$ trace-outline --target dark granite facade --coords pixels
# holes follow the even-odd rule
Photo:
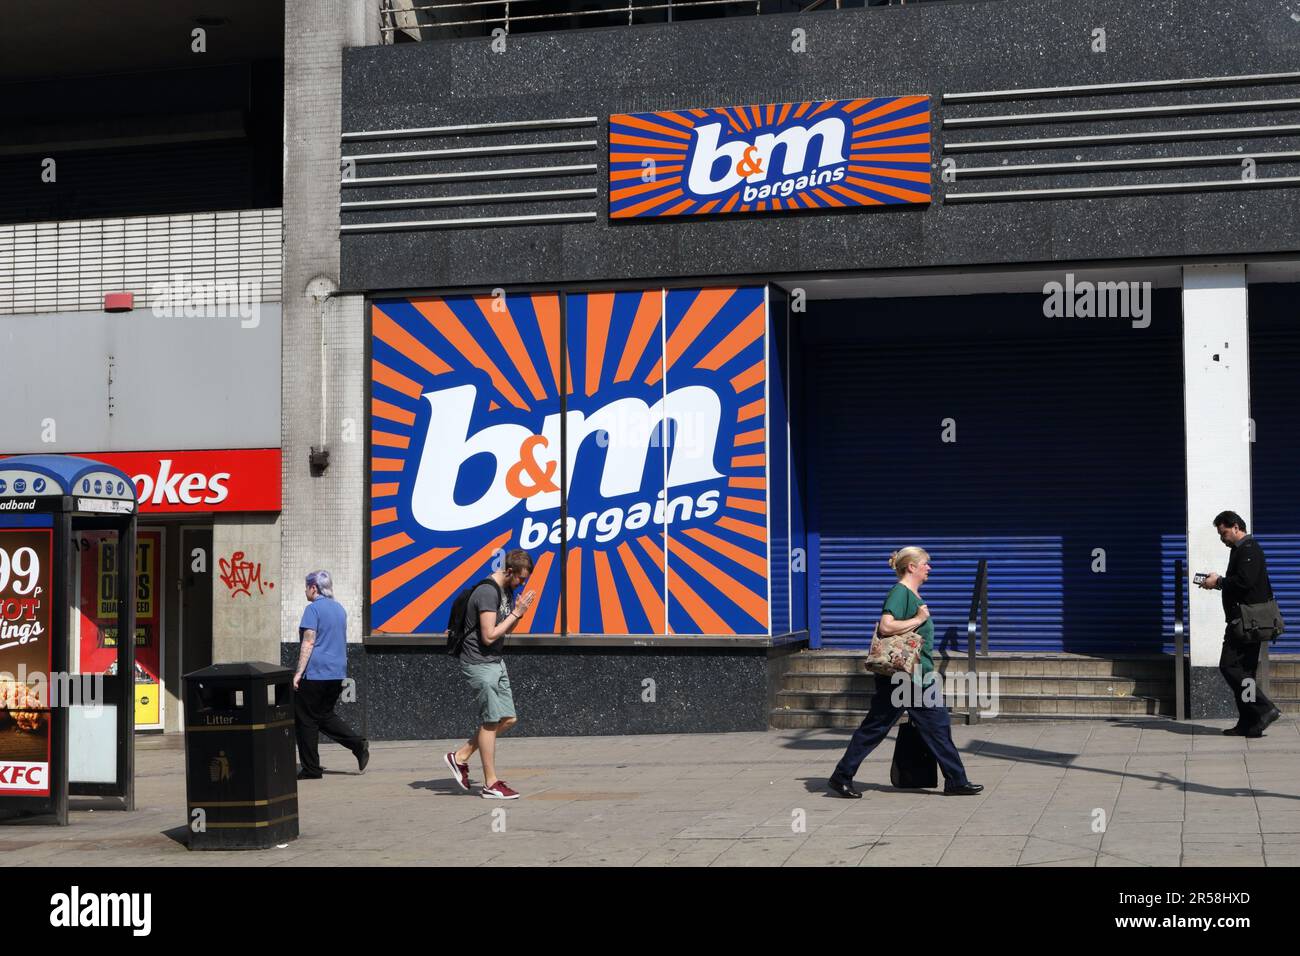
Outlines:
[[[555,736],[766,731],[769,713],[789,656],[803,645],[795,643],[776,648],[633,648],[599,649],[579,647],[511,648],[505,657],[520,720],[512,735]],[[438,646],[395,647],[348,644],[348,673],[356,682],[357,702],[338,706],[338,713],[364,735],[376,740],[464,738],[478,726],[477,712],[456,660]],[[298,643],[283,643],[281,660],[290,668],[296,664]],[[643,701],[646,678],[654,681],[654,702]]]
[[[1190,670],[1189,693],[1189,702],[1190,718],[1197,719],[1236,718],[1238,714],[1230,691],[1217,667],[1192,666]]]
[[[596,210],[595,222],[342,235],[341,287],[364,292],[676,279],[697,276],[779,278],[795,274],[1149,258],[1238,257],[1300,248],[1296,185],[1217,191],[962,204],[945,201],[952,192],[1239,178],[1232,167],[1047,174],[942,182],[938,168],[949,142],[1223,126],[1262,127],[1300,122],[1300,110],[1274,106],[1176,117],[943,128],[943,118],[1295,98],[1294,82],[968,103],[942,102],[945,93],[1294,72],[1300,52],[1292,0],[1000,0],[993,2],[932,3],[514,36],[499,55],[481,38],[369,47],[345,50],[342,130],[357,131],[580,117],[593,121],[562,139],[597,139],[595,149],[559,154],[554,162],[599,164],[597,176],[537,181],[547,187],[598,186],[595,200],[499,203],[473,215],[549,214],[579,208]],[[926,207],[611,221],[607,214],[608,119],[611,113],[924,93],[931,96],[935,201]],[[1264,153],[1295,149],[1295,135],[1255,134],[1247,138],[954,155],[959,167],[1062,161]],[[495,134],[345,144],[344,155],[500,143]],[[428,185],[345,189],[349,201],[429,195]],[[437,209],[346,212],[344,222],[438,218]],[[1259,179],[1300,176],[1300,162],[1278,158],[1259,162]],[[367,167],[366,175],[396,175],[429,169],[396,161]],[[806,30],[806,53],[792,52],[792,30]],[[1092,52],[1092,35],[1100,27],[1106,31],[1106,52]],[[488,163],[520,166],[519,156],[502,156]],[[442,159],[438,171],[459,168],[455,159]],[[513,133],[515,143],[547,134]]]
[[[552,156],[553,162],[598,164],[598,175],[542,180],[518,188],[599,187],[594,201],[495,203],[477,215],[533,215],[595,209],[595,222],[342,234],[340,286],[357,293],[683,282],[702,276],[767,282],[795,276],[954,270],[970,272],[1059,263],[1244,259],[1300,250],[1297,187],[963,204],[945,201],[948,194],[986,189],[1060,188],[1232,177],[1231,167],[1028,175],[1012,180],[943,182],[938,167],[951,154],[959,166],[1179,157],[1296,150],[1295,135],[1256,135],[1244,141],[1191,140],[1019,153],[946,154],[951,142],[1232,126],[1300,125],[1300,109],[1270,109],[1162,119],[1142,127],[1131,119],[945,130],[944,118],[1300,97],[1296,83],[944,104],[945,93],[1292,72],[1300,61],[1300,34],[1293,0],[974,0],[511,36],[505,53],[494,53],[485,38],[352,48],[343,55],[342,130],[371,131],[564,118],[590,119],[559,137],[539,132],[347,142],[343,155],[594,138],[595,149]],[[934,201],[927,207],[612,221],[607,215],[608,118],[612,113],[907,94],[931,96]],[[520,714],[519,734],[548,735],[763,730],[789,649],[534,647],[511,651],[509,665]],[[460,737],[477,721],[456,663],[439,646],[348,646],[360,699],[341,712],[377,740]],[[1188,692],[1193,717],[1232,716],[1232,701],[1216,668],[1191,668]],[[457,210],[346,211],[344,224],[456,217]],[[344,189],[346,200],[410,199],[436,192],[426,184]],[[364,175],[429,173],[429,164],[397,161],[368,166]],[[1260,162],[1259,177],[1300,177],[1300,160]],[[473,160],[477,169],[522,166],[518,155]],[[460,195],[506,189],[499,183],[452,186]],[[657,703],[640,701],[645,677],[656,680]],[[791,51],[794,30],[806,31],[806,54]],[[459,159],[438,159],[438,172],[466,169]],[[1093,33],[1105,29],[1107,52],[1092,52]]]

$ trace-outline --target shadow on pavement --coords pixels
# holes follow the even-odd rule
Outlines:
[[[975,756],[1038,765],[1063,767],[1095,774],[1134,780],[1146,780],[1162,786],[1175,786],[1192,793],[1209,795],[1232,796],[1275,797],[1282,799],[1300,800],[1300,794],[1275,792],[1256,788],[1222,787],[1198,783],[1194,784],[1167,772],[1146,773],[1137,771],[1084,766],[1076,762],[1087,755],[1051,753],[1035,750],[1031,748],[1002,745],[987,740],[982,742],[978,749],[970,752]]]
[[[461,795],[468,793],[455,783],[444,779],[437,780],[414,781],[407,785],[412,789],[422,789],[437,793],[441,793]]]
[[[799,736],[793,739],[789,739],[782,745],[785,749],[800,750],[815,750],[842,751],[847,745],[848,739],[852,736],[853,730],[833,728],[818,728],[820,729],[798,732]],[[826,737],[825,734],[834,734],[834,737]],[[813,734],[822,735],[818,737],[809,736]]]
[[[853,783],[854,788],[865,794],[873,792],[907,793],[934,796],[943,796],[941,789],[917,788],[897,788],[890,785],[869,782],[855,779]],[[840,800],[847,799],[839,796],[828,790],[828,777],[809,777],[801,779],[809,794],[823,794],[827,799]]]
[[[1154,719],[1148,718],[1143,720],[1117,719],[1106,721],[1111,725],[1128,729],[1159,730],[1181,735],[1220,735],[1220,728],[1170,719]]]
[[[1174,786],[1198,794],[1228,796],[1276,797],[1281,799],[1300,800],[1300,794],[1276,792],[1254,788],[1221,787],[1200,783],[1192,783],[1166,772],[1145,773],[1138,770],[1121,770],[1083,765],[1077,762],[1089,755],[1041,750],[1030,747],[1001,744],[987,739],[975,739],[959,749],[963,754],[1011,762],[1068,768],[1095,774],[1156,783],[1159,787]],[[826,737],[827,729],[801,731],[783,744],[784,748],[798,750],[843,751],[851,731],[837,732],[834,737]],[[1169,720],[1148,720],[1141,721],[1125,720],[1105,722],[1110,725],[1147,730],[1164,730],[1183,736],[1190,734],[1220,735],[1220,728]],[[823,777],[804,781],[810,793],[826,786]],[[859,789],[893,790],[894,788],[854,782]],[[885,748],[896,732],[896,728],[876,749]]]

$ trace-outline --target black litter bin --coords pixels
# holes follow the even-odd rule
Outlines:
[[[265,849],[298,837],[298,816],[291,669],[263,662],[215,664],[184,676],[186,772],[189,842],[190,849]]]

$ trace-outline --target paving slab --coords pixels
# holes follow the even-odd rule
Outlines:
[[[936,791],[896,791],[887,784],[894,734],[864,762],[855,782],[864,798],[844,801],[826,792],[825,781],[848,740],[849,731],[818,730],[584,738],[506,738],[497,753],[501,775],[524,794],[518,802],[487,801],[457,788],[441,769],[440,757],[455,741],[375,741],[367,774],[355,774],[350,756],[332,743],[322,746],[323,762],[337,771],[299,788],[301,835],[280,848],[263,851],[189,851],[185,845],[184,752],[177,738],[150,738],[137,749],[137,811],[124,814],[84,800],[75,802],[69,827],[59,829],[24,820],[0,820],[0,861],[9,866],[151,867],[156,866],[898,866],[1300,866],[1300,736],[1294,719],[1283,719],[1261,740],[1226,739],[1218,733],[1229,721],[1158,722],[1139,728],[1106,721],[986,723],[952,728],[971,778],[987,787],[978,797],[949,798]],[[1094,832],[1100,809],[1106,829]]]

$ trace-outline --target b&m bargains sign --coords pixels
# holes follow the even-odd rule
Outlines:
[[[924,96],[892,97],[744,106],[614,115],[610,120],[610,218],[711,215],[930,203],[931,190],[929,98]]]
[[[520,626],[519,633],[556,633],[564,603],[570,634],[763,634],[769,630],[766,391],[768,335],[765,291],[761,287],[569,294],[565,311],[567,362],[560,349],[561,304],[554,294],[383,300],[372,307],[370,630],[394,633],[441,633],[452,602],[461,589],[491,571],[494,554],[521,546],[537,561],[529,585],[539,596]],[[568,488],[561,488],[561,437],[567,456]],[[567,530],[567,558],[561,568],[561,540]]]

